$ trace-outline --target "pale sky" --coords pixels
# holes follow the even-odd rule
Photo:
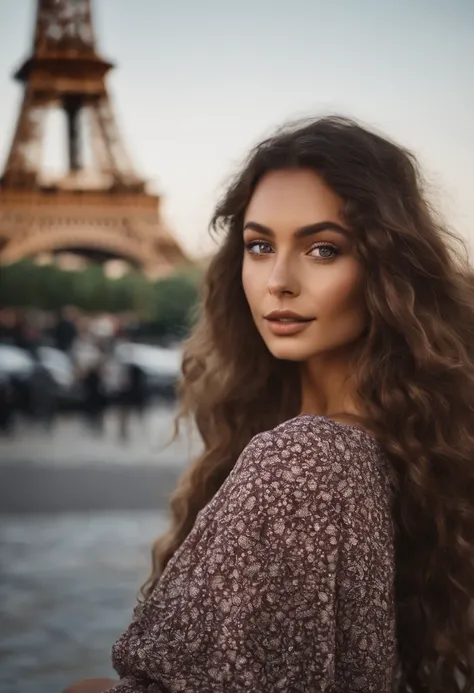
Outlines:
[[[432,194],[452,224],[474,246],[474,0],[199,0],[94,0],[95,17],[100,53],[118,64],[109,81],[125,143],[139,172],[163,195],[166,221],[189,251],[199,256],[210,250],[207,225],[220,189],[250,146],[287,119],[315,114],[338,113],[358,117],[416,151],[432,185]],[[9,77],[30,49],[35,0],[0,0],[0,163],[4,164],[20,102],[21,90]]]

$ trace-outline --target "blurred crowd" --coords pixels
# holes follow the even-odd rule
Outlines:
[[[168,401],[173,400],[180,367],[180,345],[161,345],[139,342],[139,323],[134,315],[87,315],[70,305],[57,313],[6,308],[0,310],[0,432],[14,434],[18,420],[26,419],[51,431],[59,412],[74,411],[84,417],[93,432],[100,434],[103,430],[104,414],[109,407],[116,407],[119,416],[121,437],[127,438],[130,415],[135,412],[140,415],[152,400],[158,398]]]

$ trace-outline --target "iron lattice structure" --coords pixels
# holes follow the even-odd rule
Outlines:
[[[37,0],[37,11],[31,56],[21,66],[14,76],[23,86],[24,94],[10,150],[0,182],[0,263],[7,264],[27,257],[67,250],[103,258],[122,258],[156,276],[167,274],[177,266],[190,262],[176,239],[165,227],[160,217],[158,196],[147,193],[144,180],[136,174],[120,135],[105,78],[114,65],[103,59],[97,51],[90,0]],[[43,151],[46,116],[52,107],[60,108],[65,113],[68,164],[66,176],[49,181],[43,169]],[[85,151],[91,152],[92,165],[85,166]]]

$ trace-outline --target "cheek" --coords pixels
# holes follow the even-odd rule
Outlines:
[[[345,266],[340,266],[336,272],[327,275],[327,277],[319,283],[317,294],[317,300],[319,305],[320,313],[330,317],[338,314],[356,311],[359,312],[365,316],[365,306],[363,277],[361,267],[352,263]]]
[[[261,294],[261,278],[259,282],[259,273],[252,270],[248,262],[244,259],[242,270],[242,284],[245,295],[252,311],[253,311],[256,302]]]

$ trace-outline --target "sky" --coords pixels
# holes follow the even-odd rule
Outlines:
[[[433,200],[474,251],[474,0],[199,0],[92,0],[100,54],[118,64],[108,79],[121,131],[136,168],[149,181],[150,189],[163,195],[163,211],[168,225],[191,254],[202,257],[213,249],[206,229],[214,206],[229,179],[252,145],[285,121],[307,116],[335,113],[356,117],[415,151],[427,176]],[[0,167],[5,162],[20,102],[22,88],[11,79],[11,74],[30,50],[36,0],[0,0]],[[60,148],[47,138],[51,163]]]

